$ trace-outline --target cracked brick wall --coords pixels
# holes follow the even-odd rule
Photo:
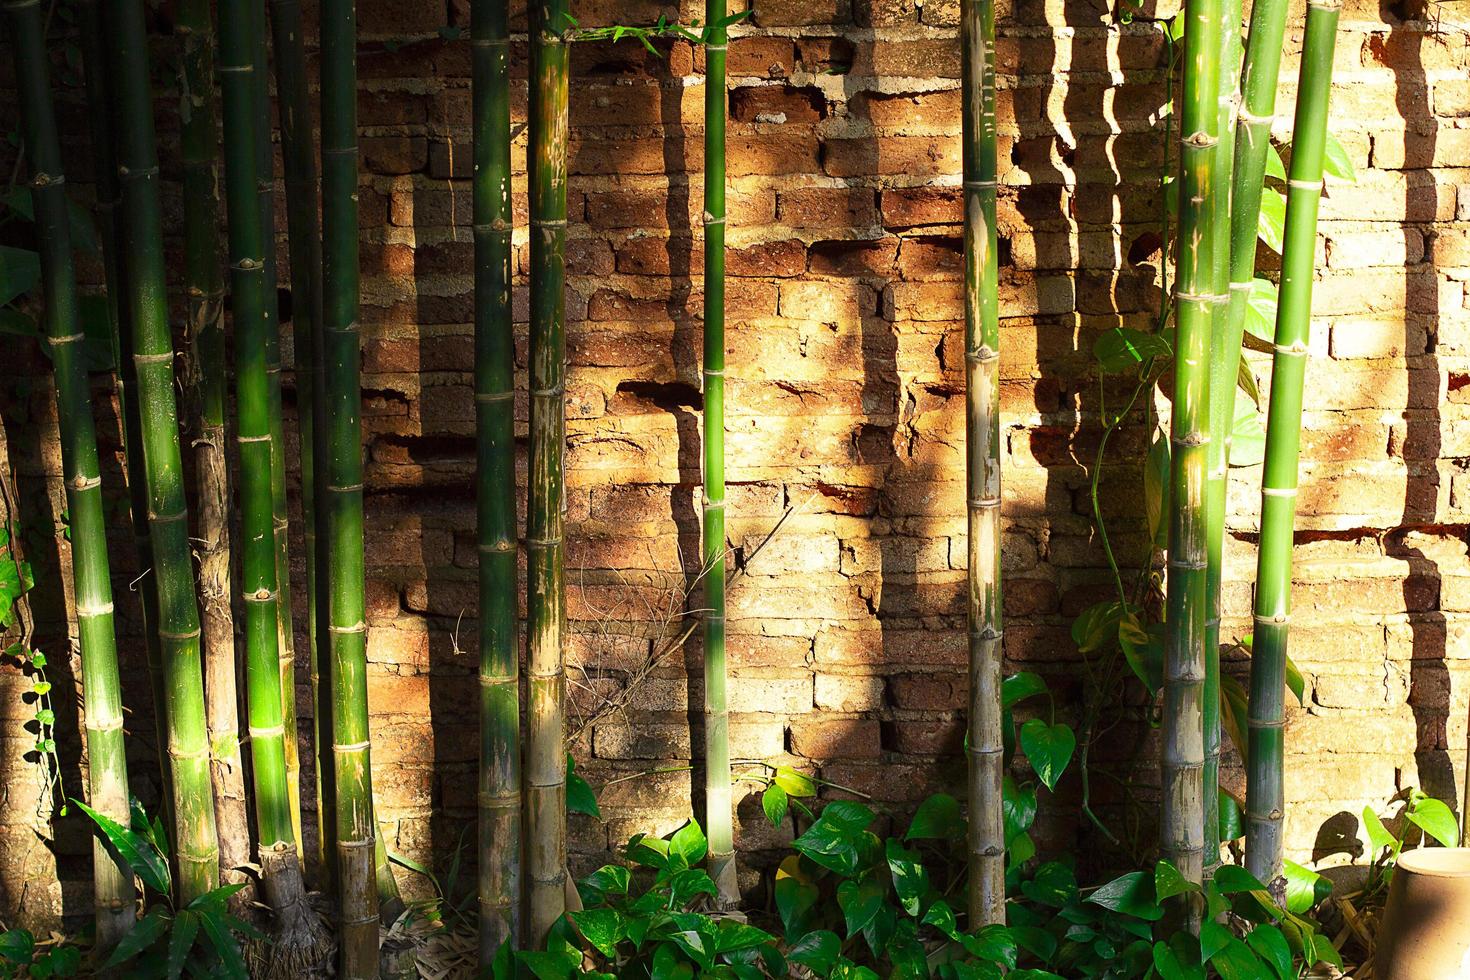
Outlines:
[[[762,0],[730,45],[728,426],[729,539],[740,574],[730,590],[732,750],[737,758],[795,765],[900,812],[934,790],[961,791],[965,643],[957,4],[952,0]],[[1339,41],[1332,127],[1357,171],[1357,183],[1331,182],[1324,202],[1304,442],[1292,654],[1307,678],[1306,707],[1289,709],[1288,845],[1297,857],[1329,853],[1343,818],[1411,783],[1452,800],[1463,774],[1470,600],[1470,310],[1465,305],[1470,266],[1470,42],[1452,7],[1348,0]],[[580,770],[602,793],[606,823],[573,817],[573,870],[584,871],[634,831],[667,832],[685,819],[698,777],[685,769],[700,738],[698,633],[649,672],[639,668],[688,618],[680,589],[699,569],[702,53],[686,42],[660,42],[657,58],[630,41],[573,48],[569,261],[568,556],[572,721],[577,725],[644,672],[624,708],[587,727],[573,743]],[[392,847],[417,859],[445,861],[474,821],[475,707],[469,60],[464,2],[360,6],[364,423],[369,534],[370,688],[379,812]],[[1151,328],[1158,317],[1167,48],[1156,23],[1119,24],[1100,0],[1013,0],[1000,14],[1001,272],[1007,667],[1045,674],[1074,721],[1089,692],[1069,623],[1112,589],[1087,490],[1102,427],[1092,341],[1115,325]],[[18,678],[7,673],[1,915],[85,910],[85,839],[64,827],[55,837],[65,887],[28,842],[52,834],[15,795],[24,762]],[[1136,690],[1103,706],[1090,758],[1118,779],[1092,780],[1092,808],[1117,832],[1153,808],[1158,757]],[[12,462],[44,522],[60,515],[50,392],[28,380],[6,389]],[[1098,496],[1117,555],[1132,569],[1145,557],[1140,459],[1149,433],[1140,416],[1111,439]],[[1248,634],[1259,470],[1232,471],[1226,636]],[[1082,790],[1074,773],[1043,812],[1038,837],[1105,865],[1129,860],[1075,816]],[[127,609],[135,783],[156,797],[136,616]],[[518,418],[525,427],[525,132],[516,137]],[[575,2],[582,25],[698,16],[694,4]],[[752,797],[740,805],[740,844],[748,867],[768,867],[790,830],[771,831]],[[1288,136],[1301,32],[1289,29],[1276,135]],[[64,558],[40,616],[60,646]],[[513,112],[519,129],[526,107],[524,35],[516,43]],[[73,89],[64,116],[83,160],[85,129]],[[81,754],[73,736],[62,753],[64,779],[76,786]],[[44,375],[44,361],[16,340],[0,338],[7,350]],[[174,104],[160,91],[162,138],[175,139]],[[1240,789],[1239,757],[1229,754],[1224,781]],[[1249,363],[1265,388],[1270,364],[1254,354]],[[1225,670],[1243,678],[1244,655],[1232,651]],[[118,525],[119,580],[130,574]]]

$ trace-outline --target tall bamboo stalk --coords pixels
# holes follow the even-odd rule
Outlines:
[[[321,119],[323,227],[323,321],[326,373],[323,393],[327,406],[325,481],[328,507],[322,515],[329,540],[329,615],[338,893],[341,909],[341,977],[355,979],[377,975],[379,897],[375,866],[376,832],[373,807],[366,678],[365,580],[361,440],[358,231],[357,197],[356,16],[354,0],[323,0],[321,18]]]
[[[1172,487],[1167,580],[1167,637],[1165,658],[1160,843],[1162,852],[1191,882],[1202,880],[1206,805],[1203,792],[1207,593],[1207,499],[1209,366],[1207,362],[1215,304],[1213,177],[1219,122],[1221,0],[1187,0],[1181,122],[1181,164],[1175,313],[1177,332],[1172,422]]]
[[[83,345],[85,337],[77,313],[77,297],[62,154],[51,93],[43,11],[39,0],[9,0],[4,4],[10,20],[18,91],[45,298],[44,327],[54,367],[66,497],[71,529],[72,571],[81,656],[88,764],[88,793],[93,809],[125,825],[129,820],[128,776],[123,738],[123,716],[99,461]],[[93,848],[93,891],[97,951],[104,954],[114,948],[133,925],[135,899],[131,871],[96,838]]]
[[[120,227],[121,189],[117,170],[113,131],[114,95],[108,80],[110,72],[102,18],[96,0],[79,0],[76,6],[82,56],[86,77],[87,111],[98,198],[97,210],[102,241],[110,334],[114,364],[114,381],[124,452],[124,462],[139,583],[146,660],[153,700],[156,746],[163,789],[161,806],[169,835],[174,828],[171,766],[169,762],[165,690],[162,654],[157,632],[158,608],[156,580],[151,572],[153,562],[142,454],[142,431],[137,402],[137,381],[133,366],[130,307],[122,295],[127,277],[125,248]]]
[[[207,722],[209,727],[216,823],[219,830],[223,881],[247,885],[235,898],[237,908],[246,908],[253,897],[253,879],[241,870],[252,861],[240,737],[235,641],[231,594],[231,553],[228,521],[230,490],[226,451],[226,365],[223,321],[224,285],[218,221],[219,187],[211,10],[208,0],[182,0],[174,26],[180,45],[181,131],[183,174],[185,327],[190,356],[181,362],[187,418],[191,429],[197,503],[195,514]]]
[[[218,886],[219,847],[214,815],[200,650],[200,621],[195,597],[184,490],[162,241],[162,212],[158,189],[158,167],[147,59],[147,41],[142,0],[114,0],[105,11],[112,70],[110,80],[117,106],[116,157],[122,194],[122,237],[126,254],[126,284],[142,437],[141,443],[159,616],[157,626],[165,676],[179,896],[185,903]]]
[[[524,942],[533,948],[543,941],[551,925],[563,913],[566,853],[565,770],[563,739],[565,690],[563,632],[565,619],[564,566],[565,336],[565,247],[567,218],[568,48],[563,32],[569,27],[567,0],[537,0],[531,6],[530,127],[529,159],[531,244],[530,404],[527,546],[528,560],[528,679],[529,713],[525,776],[527,909]]]
[[[1304,379],[1308,355],[1317,229],[1339,0],[1316,0],[1308,5],[1289,172],[1285,231],[1262,489],[1261,535],[1257,571],[1254,636],[1248,723],[1246,866],[1264,882],[1276,878],[1281,866],[1284,805],[1284,699],[1294,530]]]
[[[1221,0],[1220,63],[1217,109],[1219,142],[1216,148],[1211,190],[1213,241],[1210,291],[1215,300],[1212,307],[1208,405],[1209,447],[1207,454],[1207,614],[1204,648],[1206,670],[1203,697],[1204,761],[1202,786],[1205,826],[1204,874],[1209,878],[1219,864],[1219,768],[1221,733],[1219,653],[1229,454],[1242,338],[1230,316],[1228,287],[1230,267],[1232,180],[1235,120],[1239,99],[1240,64],[1239,45],[1241,8],[1238,0]]]
[[[272,36],[284,169],[293,307],[292,314],[297,401],[308,622],[317,776],[317,856],[326,880],[331,880],[335,854],[332,799],[335,780],[330,748],[331,719],[327,664],[330,656],[325,616],[328,606],[325,545],[327,535],[318,533],[319,516],[326,511],[324,481],[319,478],[326,468],[325,441],[317,435],[325,431],[324,362],[322,323],[321,244],[318,185],[312,117],[303,42],[301,0],[270,0]]]
[[[966,466],[968,529],[968,586],[967,619],[970,682],[968,736],[970,813],[968,843],[970,878],[968,904],[971,927],[1004,922],[1005,882],[1002,800],[1003,758],[1000,692],[1002,668],[1001,501],[1001,459],[999,393],[1000,338],[998,321],[997,156],[995,108],[995,14],[992,0],[963,0],[961,7],[963,130],[962,158],[965,210]]]
[[[272,117],[269,89],[268,52],[265,24],[265,2],[251,4],[255,63],[260,67],[252,74],[258,124],[255,129],[257,161],[255,176],[264,248],[264,337],[269,404],[270,474],[278,597],[276,614],[281,708],[286,734],[284,745],[287,775],[287,787],[293,832],[299,851],[301,834],[299,753],[297,729],[294,634],[291,609],[289,528],[284,429],[282,405],[278,281],[276,255],[274,156],[271,143]]]
[[[703,572],[705,576],[704,650],[705,750],[706,775],[705,794],[709,873],[716,884],[718,905],[731,908],[740,904],[733,836],[732,797],[727,698],[724,435],[726,171],[725,163],[727,30],[721,25],[726,14],[726,0],[706,0],[705,157],[704,190],[704,349],[703,354],[704,422]]]
[[[477,441],[477,523],[479,566],[479,623],[480,681],[479,856],[480,965],[489,966],[503,943],[519,939],[521,867],[520,716],[518,647],[514,411],[514,345],[512,327],[512,234],[508,6],[496,0],[476,0],[471,9],[474,144],[475,330]]]

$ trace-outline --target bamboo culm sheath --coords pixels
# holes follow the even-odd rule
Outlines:
[[[524,785],[527,905],[523,943],[536,949],[565,908],[566,856],[566,766],[563,745],[565,688],[563,636],[566,612],[564,587],[565,317],[565,253],[567,213],[568,89],[568,45],[563,33],[570,25],[567,0],[535,0],[531,6],[531,39],[529,147],[531,279],[529,464],[527,517],[528,697],[529,712]]]
[[[512,247],[509,6],[497,0],[476,0],[471,9],[471,38],[473,65],[475,297],[475,382],[477,426],[477,527],[479,599],[480,762],[478,782],[480,965],[489,966],[503,943],[519,941],[521,917],[521,811],[519,655],[517,628],[517,587],[514,383],[514,348],[511,299]]]
[[[125,277],[141,433],[141,445],[158,612],[157,628],[163,665],[180,902],[186,903],[217,887],[219,848],[214,814],[200,649],[200,629],[187,521],[164,266],[161,204],[142,0],[118,0],[105,6],[105,23],[111,62],[110,83],[118,121],[115,158],[122,192],[121,222]]]
[[[1209,361],[1208,433],[1206,507],[1208,517],[1207,540],[1207,616],[1204,642],[1205,684],[1202,696],[1204,749],[1202,788],[1204,823],[1203,874],[1210,878],[1219,863],[1219,765],[1221,732],[1219,651],[1229,452],[1234,415],[1242,339],[1229,315],[1229,288],[1231,225],[1231,190],[1235,120],[1239,99],[1240,65],[1238,56],[1241,12],[1239,0],[1221,0],[1220,10],[1217,144],[1210,197],[1214,238],[1211,257],[1211,339]]]
[[[1001,699],[1002,650],[1001,525],[1001,435],[999,405],[1000,339],[998,317],[997,143],[995,113],[995,14],[992,0],[962,0],[961,17],[965,285],[967,550],[968,558],[967,623],[969,654],[968,787],[970,814],[968,826],[969,918],[971,927],[1004,922],[1005,884],[1005,845],[1002,806],[1003,757]]]
[[[377,971],[379,894],[376,870],[377,837],[373,809],[366,680],[365,582],[361,437],[358,229],[357,195],[358,175],[356,96],[356,17],[354,0],[323,0],[321,16],[321,132],[323,243],[323,324],[326,373],[323,390],[327,408],[325,487],[328,507],[319,518],[328,537],[330,679],[335,779],[335,841],[341,933],[340,977],[353,979],[374,977]]]
[[[184,173],[184,286],[189,357],[181,361],[187,420],[191,428],[197,502],[195,514],[207,722],[209,727],[216,820],[220,838],[222,879],[227,883],[247,886],[231,899],[236,911],[246,910],[255,897],[253,879],[240,870],[252,861],[240,737],[239,698],[236,676],[235,632],[231,602],[230,489],[225,417],[227,393],[225,346],[223,260],[220,247],[218,138],[214,100],[213,30],[209,0],[185,0],[179,4],[174,28],[180,44],[180,84],[182,92],[181,137]]]
[[[44,293],[44,330],[54,368],[66,497],[71,530],[72,573],[81,655],[90,806],[125,826],[129,823],[129,787],[123,736],[123,716],[99,460],[78,306],[62,155],[50,86],[43,10],[38,0],[10,0],[3,5],[9,18]],[[93,847],[93,892],[97,950],[106,953],[130,931],[135,918],[133,874],[97,837]]]
[[[705,799],[709,873],[717,888],[716,903],[731,909],[739,904],[734,843],[727,690],[726,622],[725,469],[724,436],[725,355],[726,123],[726,66],[728,37],[725,27],[710,26],[706,38],[704,219],[704,348],[703,352],[704,428],[703,573],[705,577],[704,654]],[[725,0],[706,0],[706,25],[718,25],[726,15]]]
[[[1221,0],[1188,0],[1185,12],[1184,88],[1181,117],[1181,164],[1175,313],[1177,332],[1171,437],[1172,446],[1171,499],[1167,579],[1167,628],[1164,676],[1160,850],[1191,882],[1202,880],[1205,843],[1205,801],[1203,793],[1207,593],[1207,500],[1209,366],[1207,362],[1215,307],[1213,178],[1219,123]],[[1186,924],[1198,929],[1198,909],[1192,909]]]
[[[1247,866],[1263,881],[1271,881],[1281,870],[1284,808],[1284,700],[1295,514],[1304,381],[1308,355],[1317,230],[1339,2],[1315,0],[1308,5],[1293,134],[1279,300],[1276,323],[1262,491],[1261,538],[1258,555],[1248,726],[1246,841]]]

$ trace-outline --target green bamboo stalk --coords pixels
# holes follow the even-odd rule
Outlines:
[[[738,906],[740,898],[734,848],[728,708],[727,702],[724,430],[726,174],[726,66],[728,35],[722,24],[726,14],[726,0],[706,0],[705,161],[704,186],[704,349],[703,354],[704,422],[703,572],[705,576],[704,653],[706,786],[705,793],[709,872],[717,888],[716,904],[729,909]]]
[[[264,25],[254,0],[221,0],[220,9],[220,75],[224,109],[232,305],[235,342],[237,442],[240,456],[240,509],[242,530],[241,601],[245,612],[246,686],[256,823],[263,890],[274,917],[274,932],[268,951],[270,976],[295,976],[318,961],[329,942],[306,898],[293,817],[287,747],[292,731],[287,727],[281,688],[278,578],[273,459],[276,451],[278,388],[272,385],[270,332],[276,328],[269,311],[274,301],[266,256],[273,246],[262,212],[258,169],[262,126],[259,77],[266,71],[259,42]]]
[[[130,311],[122,295],[126,278],[126,256],[120,229],[121,189],[117,172],[113,131],[114,93],[107,79],[110,73],[102,19],[96,0],[79,0],[76,7],[85,77],[88,121],[94,161],[110,334],[114,366],[114,386],[121,426],[125,471],[138,576],[146,660],[154,709],[155,736],[162,790],[162,807],[165,826],[170,836],[174,829],[172,775],[168,754],[167,705],[161,649],[157,633],[158,609],[156,582],[152,573],[152,548],[147,519],[148,508],[142,457],[142,429],[136,399],[137,380],[133,367]]]
[[[375,855],[377,840],[373,808],[366,677],[365,579],[361,442],[360,341],[357,319],[360,283],[358,263],[356,65],[356,16],[354,0],[323,0],[321,18],[321,119],[323,227],[323,326],[325,343],[327,426],[321,433],[327,444],[325,530],[329,539],[329,615],[338,893],[341,909],[341,955],[339,975],[345,978],[370,978],[377,974],[379,901]]]
[[[1242,338],[1230,317],[1228,285],[1230,270],[1231,216],[1235,118],[1239,102],[1240,61],[1238,56],[1241,12],[1239,0],[1222,0],[1217,131],[1219,135],[1212,178],[1210,207],[1213,213],[1212,292],[1209,396],[1207,414],[1210,441],[1207,456],[1207,613],[1204,648],[1206,670],[1203,699],[1204,764],[1202,779],[1204,811],[1204,875],[1211,878],[1219,862],[1219,766],[1221,735],[1219,652],[1230,436],[1232,430]]]
[[[209,726],[216,823],[220,837],[222,881],[246,886],[233,897],[234,908],[244,911],[254,899],[254,879],[241,870],[252,861],[241,748],[234,625],[231,601],[231,552],[228,522],[230,489],[226,452],[226,366],[223,321],[224,286],[218,222],[219,188],[211,10],[208,0],[181,0],[174,26],[180,49],[181,137],[183,168],[185,332],[190,354],[180,365],[194,460],[197,505],[195,515],[207,721]]]
[[[965,211],[966,447],[968,538],[967,554],[968,584],[967,618],[970,686],[968,737],[970,814],[968,840],[969,885],[968,906],[971,927],[1004,922],[1005,868],[1002,805],[1003,756],[1000,693],[1002,668],[1001,497],[1001,441],[999,402],[1000,337],[998,318],[997,144],[995,110],[995,14],[992,0],[962,0],[961,9],[963,168]]]
[[[316,435],[325,430],[323,334],[320,329],[322,312],[319,198],[312,117],[305,60],[300,0],[269,0],[285,183],[293,308],[293,329],[298,418],[308,624],[317,775],[317,856],[325,881],[334,878],[333,800],[334,778],[330,747],[331,717],[326,665],[329,661],[325,616],[328,607],[325,545],[326,535],[318,533],[319,515],[325,512],[324,482],[317,477],[326,470],[325,441]]]
[[[1187,0],[1181,122],[1181,164],[1175,313],[1177,332],[1172,422],[1172,487],[1167,582],[1167,637],[1165,658],[1160,842],[1162,855],[1192,881],[1202,880],[1205,843],[1205,800],[1203,794],[1204,740],[1205,628],[1208,611],[1207,574],[1207,483],[1209,372],[1207,361],[1215,303],[1213,178],[1219,123],[1221,0]],[[1197,928],[1197,913],[1188,916],[1188,924]]]
[[[251,5],[255,62],[260,68],[252,74],[258,124],[255,130],[257,161],[255,175],[264,247],[264,341],[269,395],[270,473],[278,598],[276,614],[281,707],[286,736],[284,745],[287,775],[287,789],[294,836],[299,852],[301,836],[299,751],[297,733],[294,634],[291,609],[289,527],[282,392],[275,215],[274,156],[271,143],[272,123],[264,1]]]
[[[142,435],[141,444],[158,604],[157,626],[165,677],[179,897],[184,904],[218,886],[219,845],[215,825],[201,665],[200,622],[195,596],[184,491],[162,241],[162,212],[158,189],[159,176],[147,58],[147,41],[142,0],[116,0],[104,9],[111,63],[110,82],[117,105],[116,160],[122,192],[122,237],[126,258],[126,285]]]
[[[479,855],[480,964],[488,967],[505,940],[515,944],[520,936],[521,837],[519,656],[518,652],[514,408],[514,351],[511,298],[513,213],[511,203],[509,6],[496,0],[478,0],[471,6],[476,320],[477,503],[480,680]]]
[[[563,742],[565,686],[563,636],[565,613],[563,528],[565,425],[565,249],[567,214],[568,47],[564,34],[569,25],[567,0],[537,0],[531,6],[530,127],[529,167],[531,222],[530,424],[527,537],[528,567],[528,679],[529,715],[526,758],[525,807],[527,903],[524,943],[537,948],[565,907],[566,852],[565,765]]]
[[[39,0],[9,0],[4,4],[10,20],[25,149],[31,173],[30,182],[45,298],[44,326],[54,368],[66,497],[71,529],[72,571],[80,643],[88,762],[88,795],[93,809],[125,825],[129,819],[129,796],[120,684],[99,461],[88,378],[83,351],[84,334],[77,315],[77,297],[62,153],[51,93],[43,11]],[[97,953],[105,955],[127,934],[135,919],[135,897],[131,871],[96,838],[93,847],[93,891]]]
[[[1246,866],[1264,882],[1276,878],[1282,866],[1284,701],[1294,530],[1304,379],[1308,356],[1318,212],[1323,176],[1328,111],[1340,0],[1316,0],[1308,5],[1289,172],[1285,231],[1262,489],[1262,513],[1255,602],[1255,626],[1248,715],[1249,741],[1247,773]]]

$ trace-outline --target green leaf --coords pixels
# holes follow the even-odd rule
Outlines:
[[[31,250],[0,244],[0,305],[7,304],[32,291],[40,282],[40,263],[38,253]]]
[[[580,962],[580,956],[561,952],[523,951],[516,954],[517,960],[539,980],[571,980]]]
[[[1292,965],[1292,956],[1288,942],[1280,930],[1271,924],[1261,924],[1255,926],[1247,936],[1246,941],[1250,948],[1256,952],[1261,959],[1270,965],[1279,980],[1292,980],[1296,975]]]
[[[167,975],[170,980],[177,980],[182,974],[189,954],[193,948],[195,940],[200,928],[200,913],[188,910],[179,913],[175,919],[169,938],[167,960]]]
[[[0,334],[7,334],[32,338],[39,340],[42,335],[41,328],[35,319],[12,307],[0,308]]]
[[[1326,134],[1325,152],[1323,164],[1325,174],[1343,181],[1351,183],[1356,183],[1356,173],[1350,158],[1344,148],[1331,132]]]
[[[1075,736],[1070,727],[1060,723],[1048,726],[1041,718],[1027,720],[1021,727],[1020,734],[1021,746],[1038,777],[1050,789],[1054,789],[1072,756],[1075,749]]]
[[[762,807],[766,817],[773,827],[779,827],[785,818],[789,807],[787,794],[781,786],[773,782],[766,789],[762,795]]]
[[[1241,839],[1244,835],[1243,817],[1240,803],[1229,793],[1222,788],[1218,792],[1218,820],[1220,840],[1227,842]]]
[[[1009,708],[1028,698],[1047,693],[1047,684],[1040,675],[1029,671],[1022,671],[1005,678],[1002,682],[1001,699],[1002,707]]]
[[[1157,901],[1161,902],[1178,895],[1200,891],[1200,885],[1185,878],[1178,868],[1168,861],[1160,860],[1155,867],[1155,896]]]
[[[1286,902],[1287,910],[1299,915],[1306,913],[1326,896],[1331,890],[1331,883],[1320,874],[1290,860],[1284,860],[1282,872],[1286,880]]]
[[[580,887],[591,891],[597,896],[596,901],[600,901],[602,896],[610,894],[628,895],[631,876],[628,868],[618,865],[606,865],[581,880]]]
[[[841,942],[836,934],[827,930],[817,930],[805,934],[791,946],[786,955],[789,961],[802,965],[819,977],[828,976],[839,954]]]
[[[214,951],[221,961],[227,976],[234,980],[249,980],[249,974],[238,941],[218,916],[206,914],[199,917],[200,925]]]
[[[1365,807],[1362,813],[1362,818],[1371,849],[1370,859],[1376,858],[1379,853],[1386,848],[1395,848],[1399,841],[1387,830],[1382,821],[1370,805]]]
[[[1264,461],[1266,435],[1256,406],[1248,396],[1242,397],[1243,392],[1237,391],[1235,399],[1235,415],[1229,452],[1229,465],[1233,467],[1248,467],[1257,465]]]
[[[818,865],[849,876],[858,869],[860,856],[857,841],[860,835],[874,819],[874,813],[866,807],[854,802],[839,800],[829,803],[809,829],[793,842],[793,847]]]
[[[669,904],[673,907],[682,907],[688,904],[699,895],[717,896],[717,889],[707,872],[700,867],[684,869],[675,873],[670,880],[669,887],[670,891]]]
[[[1002,811],[1006,846],[1009,848],[1015,839],[1028,831],[1034,822],[1037,810],[1037,797],[1034,785],[1028,784],[1025,788],[1021,787],[1007,774],[1003,779],[1002,796]]]
[[[809,777],[789,767],[783,766],[777,768],[774,778],[774,784],[780,787],[789,797],[802,798],[808,798],[816,795],[817,789],[815,781]]]
[[[1241,357],[1237,363],[1237,386],[1241,392],[1248,396],[1257,410],[1262,408],[1262,395],[1255,374],[1247,359]]]
[[[969,933],[961,935],[961,943],[969,954],[979,960],[1011,968],[1015,968],[1018,958],[1019,948],[1014,938],[1006,927],[998,925],[988,925],[973,933]]]
[[[871,880],[860,883],[851,879],[840,882],[836,893],[839,907],[843,913],[847,933],[849,937],[856,935],[874,919],[883,903],[883,890],[881,885]]]
[[[1220,681],[1220,712],[1222,728],[1231,739],[1237,750],[1244,756],[1248,747],[1242,723],[1247,718],[1247,696],[1243,686],[1237,678],[1228,674],[1222,674]]]
[[[1201,925],[1200,938],[1201,958],[1202,962],[1209,962],[1213,957],[1227,946],[1233,937],[1228,929],[1214,921],[1206,921]]]
[[[604,956],[611,960],[617,956],[617,945],[625,936],[622,914],[614,909],[588,909],[569,912],[569,916],[584,939]]]
[[[1055,908],[1063,908],[1077,896],[1078,890],[1074,874],[1068,867],[1056,861],[1052,861],[1042,865],[1031,880],[1022,883],[1022,892],[1028,898],[1037,903]]]
[[[1125,611],[1123,605],[1116,600],[1108,600],[1094,604],[1083,611],[1073,622],[1071,629],[1071,635],[1080,652],[1084,654],[1093,652],[1112,642],[1117,637],[1117,625]]]
[[[1088,896],[1087,900],[1108,909],[1148,921],[1155,921],[1163,916],[1163,911],[1155,901],[1153,878],[1145,872],[1139,871],[1123,875],[1105,884]]]
[[[1264,172],[1265,176],[1271,177],[1284,181],[1288,179],[1285,167],[1279,152],[1276,147],[1268,142]]]
[[[718,921],[716,939],[716,951],[721,954],[756,948],[762,945],[775,942],[775,937],[761,929],[730,919],[722,919]]]
[[[1286,685],[1298,701],[1299,706],[1304,706],[1305,700],[1305,677],[1290,657],[1286,657]]]
[[[146,887],[159,894],[168,895],[171,890],[171,879],[167,863],[161,853],[145,838],[77,800],[72,800],[74,804],[90,817],[102,834],[103,838],[143,882]]]
[[[1459,837],[1457,821],[1447,805],[1441,801],[1426,797],[1413,804],[1406,814],[1409,820],[1445,847],[1456,847]]]
[[[1113,374],[1133,371],[1146,362],[1156,357],[1169,356],[1172,352],[1168,343],[1161,335],[1126,327],[1117,327],[1104,332],[1094,343],[1093,354],[1103,372]]]
[[[1226,941],[1224,946],[1210,958],[1210,963],[1219,974],[1222,980],[1269,980],[1262,963],[1249,946],[1233,936],[1216,923],[1206,923],[1226,933]]]
[[[1236,865],[1223,865],[1216,869],[1214,880],[1216,890],[1223,895],[1228,895],[1256,891],[1266,891],[1265,887],[1256,877],[1243,867]]]
[[[931,795],[921,803],[904,837],[905,840],[935,839],[952,839],[963,835],[965,827],[959,802],[953,797],[943,793]]]
[[[1154,437],[1147,454],[1144,471],[1144,500],[1148,531],[1151,539],[1161,547],[1166,547],[1168,530],[1166,517],[1171,495],[1171,449],[1168,436],[1158,432]]]
[[[10,962],[22,965],[28,964],[32,959],[35,946],[35,942],[33,934],[27,930],[18,928],[7,931],[0,935],[0,957]]]
[[[1259,339],[1267,345],[1274,344],[1275,327],[1278,304],[1278,287],[1269,280],[1262,278],[1254,278],[1251,284],[1251,289],[1246,302],[1245,329],[1248,335]]]
[[[694,867],[704,858],[708,850],[707,840],[697,821],[691,819],[669,838],[669,852],[671,857],[677,855],[683,859],[687,867]]]
[[[885,841],[885,853],[893,886],[901,906],[909,916],[919,916],[923,899],[930,889],[929,877],[919,854],[915,851],[904,848],[896,839],[890,838]]]
[[[1267,247],[1280,254],[1283,248],[1285,224],[1286,198],[1283,194],[1267,187],[1262,193],[1258,227],[1258,237]]]
[[[820,890],[815,886],[792,877],[778,877],[774,887],[776,905],[785,933],[789,935],[797,933],[820,897]]]
[[[588,782],[575,773],[575,766],[572,756],[568,753],[566,776],[566,809],[568,813],[579,813],[601,820],[601,815],[595,793]]]
[[[155,943],[167,930],[172,920],[163,907],[155,905],[137,921],[119,942],[103,966],[109,968],[118,966],[152,947]]]

